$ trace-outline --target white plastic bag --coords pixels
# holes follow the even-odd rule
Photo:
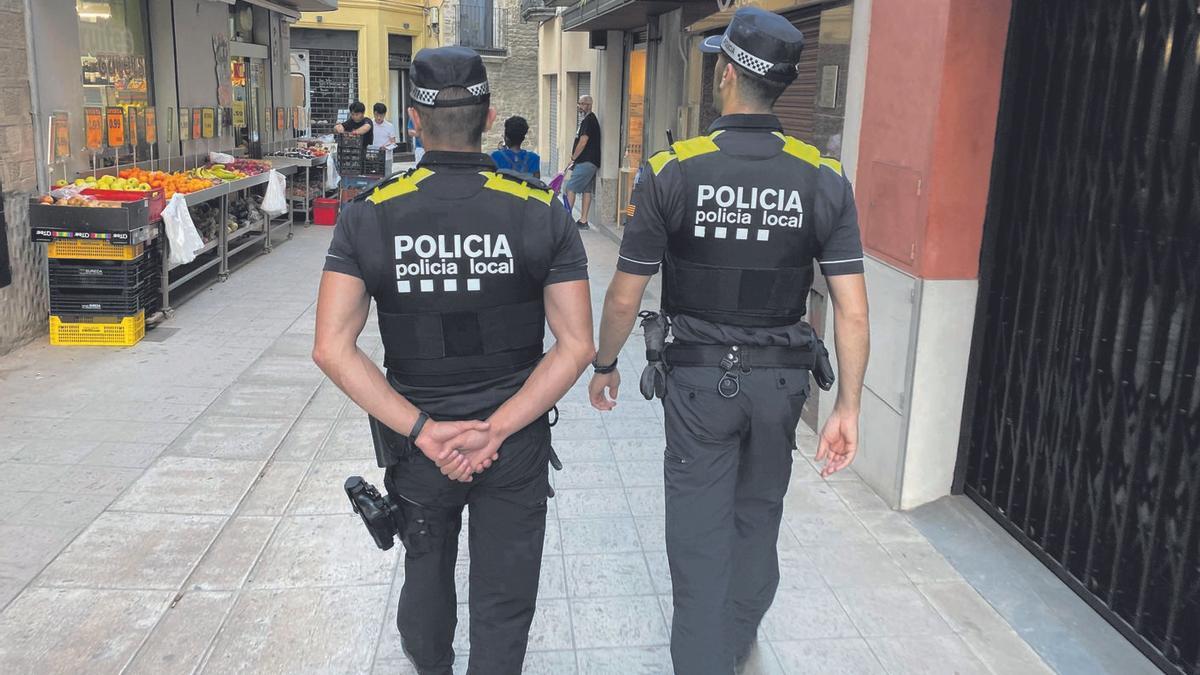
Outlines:
[[[229,164],[235,162],[235,157],[224,153],[214,151],[209,153],[209,162],[212,164]]]
[[[272,169],[269,173],[267,187],[261,208],[263,212],[272,218],[286,213],[287,209],[285,190],[286,190],[286,181],[283,175]]]
[[[325,181],[325,188],[327,191],[337,189],[340,183],[340,175],[336,166],[335,158],[331,156],[326,160]]]
[[[176,194],[171,199],[163,211],[162,215],[169,244],[169,262],[172,267],[192,262],[196,256],[196,252],[205,245],[192,220],[183,194]]]

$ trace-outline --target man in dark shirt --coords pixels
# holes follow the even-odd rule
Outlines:
[[[573,170],[564,187],[569,207],[573,212],[576,194],[582,194],[581,216],[577,224],[580,229],[587,229],[589,225],[589,212],[595,189],[596,178],[601,162],[601,129],[597,118],[592,110],[593,100],[591,96],[580,96],[577,107],[583,115],[579,125],[572,153],[572,161],[568,168]]]
[[[819,384],[831,385],[822,348],[804,317],[816,261],[827,279],[833,306],[840,384],[836,405],[821,434],[817,460],[826,460],[824,477],[848,466],[856,454],[861,390],[868,352],[867,305],[860,237],[851,187],[836,160],[822,158],[814,147],[784,134],[771,109],[795,75],[804,38],[788,20],[757,8],[739,9],[724,36],[708,39],[701,49],[719,52],[713,84],[721,116],[706,135],[680,142],[650,158],[632,195],[636,211],[624,234],[616,271],[605,301],[595,375],[589,388],[594,407],[612,410],[620,382],[615,362],[637,315],[649,279],[663,266],[663,310],[671,319],[672,343],[655,347],[671,370],[650,369],[643,375],[643,388],[663,398],[665,429],[666,544],[673,586],[672,658],[678,675],[730,675],[750,654],[760,622],[772,602],[780,579],[776,546],[795,445],[795,432],[808,392],[810,370],[820,374]]]
[[[339,134],[348,134],[360,136],[365,136],[365,143],[368,147],[374,143],[374,129],[372,121],[365,114],[365,104],[356,100],[349,107],[350,117],[346,120],[334,126],[334,131]]]
[[[552,192],[536,180],[498,173],[490,157],[481,153],[482,134],[495,118],[482,59],[461,46],[422,50],[412,63],[412,118],[429,150],[417,168],[382,183],[357,198],[341,213],[326,261],[318,302],[314,358],[325,373],[371,416],[387,490],[402,513],[405,574],[397,621],[404,648],[422,675],[451,675],[457,610],[455,571],[464,506],[470,506],[470,672],[509,675],[520,674],[536,601],[550,485],[547,465],[553,462],[548,413],[579,376],[594,354],[586,253],[568,213],[554,202]],[[356,344],[373,299],[378,313],[386,376]],[[546,322],[556,342],[543,354]]]

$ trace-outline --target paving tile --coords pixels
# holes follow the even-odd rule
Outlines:
[[[589,440],[567,440],[561,441],[555,438],[553,444],[556,453],[564,464],[577,462],[611,461],[615,459],[607,439]]]
[[[571,555],[565,556],[567,587],[571,598],[582,598],[639,595],[649,595],[655,592],[648,571],[644,555],[640,553],[623,554]]]
[[[115,441],[106,441],[98,444],[93,451],[80,460],[80,464],[115,467],[138,468],[147,468],[162,454],[167,444],[151,443],[139,443]]]
[[[4,523],[14,514],[20,511],[37,493],[30,491],[21,491],[11,490],[9,491],[0,492],[0,524]],[[29,485],[25,488],[31,490],[36,486]]]
[[[784,675],[784,671],[773,650],[772,645],[761,639],[753,645],[750,653],[743,667],[739,670],[738,675]]]
[[[324,375],[309,356],[292,356],[267,354],[260,357],[237,379],[241,382],[292,384],[306,386],[312,385],[308,393],[312,394],[320,382],[324,379]]]
[[[382,472],[371,462],[360,460],[343,460],[339,461],[319,461],[313,463],[307,476],[301,485],[289,510],[289,514],[311,515],[316,514],[344,514],[353,513],[344,489],[346,479],[354,475],[360,475],[379,489],[381,493],[385,491]]]
[[[613,439],[661,440],[665,445],[664,426],[656,419],[621,419],[610,417],[604,417],[604,427],[608,434],[608,438]]]
[[[372,465],[376,456],[369,424],[365,418],[361,419],[351,418],[338,420],[335,425],[331,434],[320,452],[319,459],[326,461],[349,459],[369,460]]]
[[[238,509],[239,515],[276,516],[284,514],[292,501],[309,469],[308,462],[286,461],[271,461],[261,471]]]
[[[628,647],[664,645],[668,644],[668,633],[658,605],[658,599],[653,596],[634,597],[581,599],[571,601],[572,623],[576,649],[583,649],[609,647]]]
[[[538,595],[539,603],[544,599],[568,598],[566,579],[565,564],[562,556],[543,556],[539,580]]]
[[[30,588],[10,604],[0,618],[0,673],[78,674],[85,663],[88,673],[117,673],[124,667],[170,603],[174,593],[168,592]]]
[[[621,479],[616,462],[580,462],[564,463],[563,469],[554,474],[556,489],[612,488],[621,486]]]
[[[527,652],[522,670],[522,675],[573,675],[577,673],[576,655],[574,651],[560,651],[546,652]]]
[[[379,627],[375,620],[363,621],[364,616],[379,616],[387,596],[387,585],[325,588],[247,591],[241,594],[226,623],[217,636],[210,656],[201,672],[215,674],[236,673],[370,673]]]
[[[27,463],[72,465],[77,463],[96,450],[101,441],[94,439],[74,439],[48,438],[43,439],[27,441],[14,451],[9,453],[8,460]]]
[[[23,585],[29,581],[66,547],[78,532],[75,528],[53,527],[42,525],[6,525],[0,525],[0,541],[5,545],[0,545],[0,578],[8,578],[20,580]],[[19,541],[19,545],[11,544]]]
[[[291,423],[290,419],[203,416],[193,424],[171,444],[166,451],[168,455],[228,459],[265,459],[271,455],[287,432]]]
[[[578,666],[578,674],[583,675],[661,675],[672,672],[672,662],[669,647],[663,646],[651,647],[628,647],[604,649],[584,649],[577,652]]]
[[[144,470],[139,468],[100,467],[80,465],[69,467],[59,467],[63,470],[55,484],[60,491],[65,492],[109,495],[115,497],[124,491],[143,474]]]
[[[930,603],[971,648],[975,655],[995,673],[1047,673],[1052,672],[1042,659],[977,592],[974,588],[964,581],[947,583],[920,584],[918,588]]]
[[[626,488],[625,492],[628,500],[631,513],[636,517],[661,516],[665,514],[665,498],[663,489],[656,487],[636,487],[634,488]]]
[[[376,547],[357,516],[348,514],[343,516],[307,516],[285,517],[247,583],[247,587],[262,588],[341,586],[389,583],[395,561],[396,549],[385,552]]]
[[[806,547],[807,554],[828,584],[834,587],[898,585],[908,583],[908,579],[883,548],[876,544],[843,544],[839,540],[835,545]]]
[[[790,675],[885,675],[887,671],[881,665],[864,640],[860,638],[842,638],[836,639],[789,641],[780,641],[772,642],[771,646],[784,672]]]
[[[619,488],[608,488],[606,489],[569,489],[557,490],[554,500],[557,506],[558,517],[562,519],[577,518],[630,517],[630,509],[624,491]]]
[[[316,392],[304,410],[303,416],[312,419],[336,419],[345,406],[356,404],[351,403],[349,397],[330,381],[326,380],[318,388]]]
[[[206,411],[207,416],[294,419],[304,409],[316,389],[314,384],[299,384],[257,381],[235,382],[219,396]]]
[[[665,438],[656,437],[651,439],[628,438],[613,438],[611,444],[611,450],[617,461],[662,461],[665,445]]]
[[[987,673],[987,669],[974,655],[969,648],[959,637],[952,635],[921,636],[878,638],[868,638],[867,642],[889,672],[895,675],[926,675],[933,673],[968,675]]]
[[[952,633],[950,627],[913,586],[895,586],[891,587],[859,587],[836,589],[837,597],[863,637],[922,636]]]
[[[856,515],[869,532],[880,542],[886,544],[894,542],[926,542],[925,537],[915,528],[904,514],[893,511],[880,511],[876,512],[861,512]]]
[[[179,588],[216,536],[225,519],[219,516],[107,512],[101,515],[52,562],[36,580],[35,585],[45,587],[75,587],[123,589],[174,590]]]
[[[665,540],[665,516],[643,516],[634,519],[638,532],[639,541],[643,550],[648,551],[665,551],[666,547]]]
[[[950,582],[962,579],[958,571],[928,542],[894,542],[883,545],[897,564],[914,583]]]
[[[664,488],[664,468],[662,459],[635,461],[622,461],[617,463],[623,484],[627,487],[651,487]]]
[[[815,564],[803,550],[797,549],[781,549],[777,553],[779,563],[780,575],[779,590],[802,590],[814,588],[824,588],[826,584],[822,575]]]
[[[149,513],[184,513],[214,515],[231,515],[259,472],[262,462],[253,460],[211,459],[189,457],[167,456],[161,458],[140,477],[113,505],[113,510]]]
[[[851,510],[857,513],[866,512],[891,511],[890,507],[869,487],[864,483],[857,481],[847,481],[830,484],[832,488]]]
[[[573,648],[569,603],[566,599],[549,599],[538,601],[530,631],[527,651],[532,652],[566,650]]]
[[[284,461],[308,461],[314,458],[332,429],[335,421],[331,418],[318,418],[310,417],[306,412],[296,422],[289,431],[275,453],[274,459]]]
[[[827,638],[857,637],[858,633],[846,612],[831,591],[827,589],[809,589],[800,591],[779,591],[763,622],[762,632],[770,641]]]
[[[279,518],[239,516],[232,519],[224,528],[188,580],[189,587],[202,591],[235,590],[241,588],[254,564],[266,546]]]
[[[646,551],[645,556],[655,594],[668,595],[672,593],[672,578],[667,555],[665,551]]]
[[[560,526],[562,521],[558,519],[557,512],[553,515],[547,514],[546,530],[543,547],[543,555],[561,555],[563,552],[561,540]],[[550,504],[554,504],[554,500],[550,500]]]
[[[227,592],[208,593],[204,592],[189,592],[184,594],[175,605],[167,609],[162,619],[129,666],[123,673],[127,675],[159,675],[163,673],[190,673],[199,665],[207,648],[235,601],[235,594]]]
[[[633,552],[642,551],[638,536],[637,527],[631,517],[624,518],[589,518],[569,519],[561,521],[562,543],[562,550],[566,555]]]
[[[30,495],[29,499],[6,520],[7,524],[71,529],[81,530],[103,512],[113,500],[113,496],[104,494],[69,494],[40,492]]]

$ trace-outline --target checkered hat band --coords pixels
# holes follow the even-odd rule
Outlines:
[[[413,86],[410,91],[410,97],[417,103],[431,107],[435,106],[435,104],[439,91],[430,89]],[[482,96],[490,94],[489,82],[485,81],[467,87],[468,92],[474,96]]]
[[[773,68],[775,64],[764,60],[747,52],[735,44],[726,35],[721,44],[722,49],[731,60],[750,71],[760,76],[765,76]]]

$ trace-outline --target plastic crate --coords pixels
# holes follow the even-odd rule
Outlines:
[[[134,315],[122,317],[63,317],[50,315],[50,344],[57,346],[100,346],[121,347],[132,346],[138,343],[145,335],[145,313],[140,311]]]
[[[137,287],[122,289],[98,289],[58,288],[52,284],[50,288],[50,313],[57,315],[89,315],[122,316],[131,315],[141,310],[148,309],[154,298],[161,290],[156,280],[148,280]]]
[[[141,256],[146,248],[144,243],[125,246],[114,245],[104,241],[80,239],[81,240],[55,241],[50,243],[48,249],[48,257],[58,259],[107,260],[134,260]]]
[[[49,264],[49,279],[51,287],[66,288],[122,289],[137,286],[149,280],[157,280],[159,273],[159,257],[152,252],[147,252],[134,261],[112,261],[108,260],[88,261],[80,261],[65,259],[50,259]]]
[[[147,192],[139,191],[113,190],[106,190],[95,188],[85,188],[81,194],[90,195],[102,200],[128,202],[146,201],[148,208],[148,222],[156,222],[161,220],[161,216],[166,204],[164,189],[158,188]]]

